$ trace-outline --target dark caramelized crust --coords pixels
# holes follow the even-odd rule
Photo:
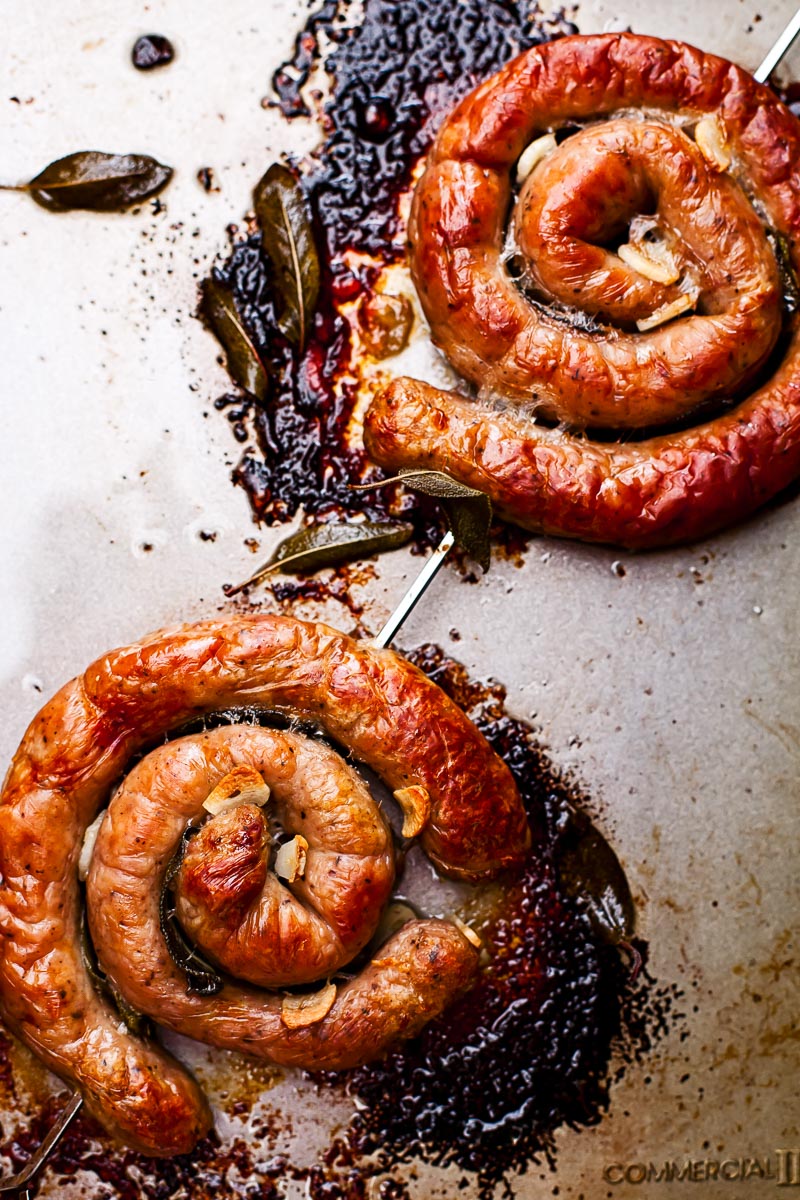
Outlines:
[[[627,546],[645,547],[702,536],[749,513],[800,474],[798,317],[788,319],[783,360],[755,391],[752,381],[775,347],[781,320],[779,271],[766,229],[784,239],[795,273],[800,269],[800,125],[769,89],[729,62],[683,44],[627,34],[565,38],[527,51],[466,97],[443,124],[415,194],[409,230],[413,276],[435,340],[458,370],[482,389],[474,405],[407,380],[394,383],[366,415],[366,445],[374,458],[385,467],[436,466],[488,492],[504,515],[527,528]],[[636,213],[653,209],[682,271],[681,285],[645,280],[606,248],[608,238]],[[512,203],[512,172],[526,145],[549,130],[589,122],[536,167],[522,188],[514,215],[515,246],[529,262],[528,281],[542,302],[534,303],[506,269],[505,228]],[[712,400],[723,413],[688,430],[626,446],[544,428],[535,419],[540,414],[575,427],[618,430],[670,424]],[[685,294],[693,281],[697,311],[639,334],[634,323]],[[730,165],[716,166],[693,140],[698,121],[710,118],[721,133]],[[547,308],[548,297],[567,306],[572,295],[575,308],[613,325],[594,329]]]
[[[208,914],[217,920],[228,918],[232,929],[237,929],[244,913],[262,892],[266,882],[269,838],[266,818],[260,809],[253,805],[243,804],[202,825],[198,835],[190,843],[179,872],[180,894],[187,906]],[[189,928],[189,915],[181,917],[184,927]],[[200,943],[197,930],[191,930],[195,941]]]
[[[0,1001],[4,1018],[51,1069],[76,1085],[103,1124],[128,1144],[156,1156],[188,1151],[211,1122],[207,1104],[191,1076],[159,1047],[130,1033],[91,983],[80,949],[80,902],[77,863],[84,834],[137,751],[163,739],[164,733],[203,713],[245,704],[312,719],[395,789],[416,782],[430,791],[433,815],[423,845],[445,871],[474,879],[522,861],[530,841],[526,818],[512,775],[461,711],[416,669],[394,653],[357,642],[327,627],[274,616],[258,616],[173,628],[101,658],[45,705],[29,727],[6,779],[0,805]],[[378,1054],[397,1037],[415,1032],[467,984],[477,968],[477,954],[468,940],[448,922],[412,923],[399,932],[355,980],[340,988],[330,1013],[312,1026],[290,1029],[282,1018],[281,998],[230,983],[217,998],[190,996],[158,930],[158,896],[166,862],[185,824],[181,796],[198,764],[174,758],[174,805],[158,818],[172,830],[172,839],[152,847],[120,792],[120,806],[104,819],[88,886],[99,896],[90,916],[98,950],[113,977],[121,961],[131,966],[134,980],[126,983],[132,1003],[188,1034],[309,1066],[343,1067]],[[131,850],[124,862],[102,852],[118,840]],[[114,895],[114,872],[127,874],[128,886]],[[148,755],[135,770],[146,773]]]

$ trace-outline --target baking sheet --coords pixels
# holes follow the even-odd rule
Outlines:
[[[283,150],[312,147],[318,130],[260,107],[273,69],[289,52],[307,11],[297,4],[164,0],[146,5],[85,0],[73,7],[3,0],[0,176],[9,181],[30,177],[48,161],[77,147],[146,151],[177,168],[160,214],[51,216],[20,195],[0,193],[0,334],[4,396],[0,759],[6,762],[40,702],[98,653],[163,624],[205,616],[225,607],[219,584],[242,577],[256,561],[243,543],[255,535],[263,555],[286,530],[255,530],[244,495],[228,481],[240,449],[210,404],[228,385],[214,342],[194,318],[197,282],[226,248],[225,225],[240,221],[262,167]],[[800,732],[798,605],[800,508],[789,499],[740,528],[692,547],[636,557],[544,539],[532,542],[521,567],[502,561],[475,587],[446,572],[404,630],[404,642],[439,641],[479,676],[494,675],[508,685],[511,710],[535,721],[557,764],[573,769],[603,806],[605,826],[628,871],[656,979],[682,987],[686,1022],[613,1089],[611,1113],[594,1129],[560,1132],[557,1171],[535,1166],[519,1185],[520,1196],[699,1195],[696,1180],[638,1183],[638,1164],[716,1160],[760,1160],[774,1175],[706,1182],[706,1192],[730,1200],[776,1193],[779,1150],[798,1147],[795,941],[798,913],[796,787]],[[754,68],[794,10],[793,0],[674,0],[660,4],[582,3],[575,17],[582,32],[618,28],[686,38]],[[347,1113],[289,1079],[264,1097],[296,1117],[286,1150],[299,1162],[312,1160]],[[377,630],[420,562],[401,551],[381,560],[365,594],[364,624]],[[151,30],[167,33],[178,47],[176,62],[164,70],[140,75],[128,63],[134,37]],[[421,1171],[411,1195],[459,1196],[456,1173]],[[65,1185],[46,1179],[43,1196],[111,1195],[94,1177]],[[352,613],[333,602],[293,610],[351,628]],[[195,176],[211,166],[222,190],[206,194]],[[223,1138],[247,1128],[223,1114]]]

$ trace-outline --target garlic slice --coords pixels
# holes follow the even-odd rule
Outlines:
[[[108,810],[104,809],[86,829],[78,860],[78,879],[83,882],[87,879],[91,864],[92,856],[100,828]]]
[[[479,935],[470,926],[460,919],[457,915],[453,915],[449,919],[459,930],[466,939],[477,949],[481,949],[483,944]]]
[[[410,838],[417,836],[424,828],[430,819],[431,809],[431,802],[429,793],[423,785],[413,784],[407,787],[396,790],[393,794],[403,813],[404,818],[401,832],[403,837]]]
[[[296,835],[292,840],[280,846],[277,852],[274,865],[275,874],[284,881],[291,883],[304,876],[309,845],[306,839],[301,835]]]
[[[677,282],[680,276],[680,271],[669,253],[665,248],[661,249],[658,255],[658,259],[651,257],[641,249],[629,243],[620,245],[617,252],[620,259],[639,274],[655,282],[663,284],[671,284]]]
[[[727,170],[731,162],[731,154],[728,146],[726,130],[723,121],[717,116],[712,114],[704,117],[700,120],[695,128],[695,142],[709,165],[721,172]]]
[[[530,143],[521,155],[517,163],[516,172],[517,180],[520,184],[528,177],[539,163],[556,149],[557,143],[554,135],[550,133],[541,136]]]
[[[281,1012],[281,1017],[284,1024],[290,1029],[302,1028],[317,1023],[327,1015],[336,1000],[337,988],[334,983],[329,982],[326,986],[314,993],[303,995],[287,995],[283,997]]]
[[[398,930],[411,921],[416,921],[420,919],[419,913],[409,904],[402,900],[392,900],[384,910],[374,935],[374,943],[379,946],[383,946]]]
[[[270,790],[259,772],[248,766],[240,765],[235,767],[222,778],[203,803],[203,808],[212,815],[217,815],[244,803],[254,804],[262,808],[270,798]]]
[[[694,308],[698,296],[687,293],[674,301],[659,308],[648,317],[637,321],[637,329],[642,333],[657,327]]]

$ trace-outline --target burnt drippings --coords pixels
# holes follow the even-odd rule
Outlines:
[[[333,81],[333,94],[322,115],[327,137],[318,161],[307,181],[308,193],[314,203],[331,257],[351,248],[377,255],[402,255],[403,246],[392,243],[400,230],[396,198],[410,183],[412,168],[428,149],[440,120],[458,99],[522,50],[557,34],[578,31],[561,13],[549,21],[527,0],[459,0],[450,6],[433,0],[368,0],[362,24],[354,30],[336,23],[346,16],[349,5],[325,6],[309,24],[319,53],[320,33],[336,44],[324,64]],[[283,65],[272,78],[280,109],[290,118],[308,111],[296,86],[286,85],[289,68],[293,67],[299,83],[311,48],[304,32],[298,40],[299,59]]]
[[[131,54],[132,63],[137,69],[145,71],[170,64],[175,56],[175,50],[169,39],[163,35],[157,34],[147,34],[138,38],[133,47]]]
[[[280,1120],[266,1120],[251,1130],[247,1140],[236,1138],[224,1146],[214,1134],[205,1138],[189,1154],[158,1161],[132,1151],[113,1149],[101,1128],[92,1118],[82,1115],[71,1124],[48,1163],[49,1183],[68,1184],[81,1172],[95,1177],[104,1187],[102,1195],[112,1195],[117,1200],[169,1200],[178,1195],[184,1200],[208,1200],[211,1196],[223,1200],[282,1200],[287,1181],[305,1184],[303,1194],[311,1200],[367,1200],[371,1179],[384,1171],[379,1165],[357,1167],[349,1146],[336,1140],[322,1162],[301,1168],[273,1149],[280,1136]],[[23,1133],[2,1143],[0,1151],[10,1162],[14,1173],[20,1170],[45,1137],[65,1101],[57,1096],[48,1102]],[[405,1186],[391,1180],[376,1193],[384,1200],[404,1200],[408,1195]]]
[[[488,1199],[500,1186],[509,1195],[516,1175],[533,1161],[553,1163],[555,1130],[597,1123],[609,1105],[613,1082],[678,1021],[681,992],[657,985],[644,971],[634,983],[625,954],[599,941],[585,912],[559,890],[555,863],[560,817],[567,807],[589,812],[591,799],[555,769],[530,726],[507,713],[503,685],[472,679],[466,669],[435,645],[424,645],[407,655],[470,715],[514,773],[534,829],[535,848],[522,874],[506,881],[503,901],[479,933],[493,949],[492,960],[467,998],[381,1062],[346,1074],[315,1076],[316,1087],[354,1098],[357,1110],[349,1128],[335,1138],[316,1163],[299,1165],[284,1153],[294,1128],[279,1106],[252,1108],[259,1089],[236,1101],[234,1114],[248,1119],[247,1140],[236,1136],[223,1144],[212,1134],[187,1155],[158,1161],[115,1147],[88,1115],[74,1121],[50,1162],[51,1178],[67,1180],[86,1170],[124,1199],[164,1200],[178,1193],[188,1199],[248,1197],[268,1200],[284,1194],[287,1180],[302,1182],[309,1197],[346,1200],[378,1196],[401,1200],[418,1161],[461,1166],[464,1183]],[[19,1134],[2,1140],[0,1151],[17,1171],[41,1142],[64,1099],[51,1100]],[[0,1037],[0,1087],[13,1089],[8,1044]],[[237,719],[258,719],[259,714],[239,713]],[[646,958],[646,945],[639,940],[636,947]]]
[[[356,494],[348,488],[371,474],[358,434],[350,428],[361,382],[353,354],[357,304],[371,298],[381,267],[404,256],[404,229],[398,205],[442,118],[456,100],[523,48],[576,29],[562,12],[547,20],[529,0],[462,0],[446,5],[437,0],[367,0],[361,22],[353,27],[354,0],[325,0],[298,35],[293,56],[273,75],[274,102],[288,119],[310,115],[301,89],[321,59],[331,81],[331,98],[319,115],[326,136],[318,153],[303,166],[302,182],[309,203],[322,264],[321,297],[307,350],[301,358],[278,332],[268,263],[256,232],[237,241],[218,275],[230,288],[270,378],[270,393],[262,405],[252,398],[222,397],[217,407],[227,409],[235,438],[248,444],[233,479],[247,491],[256,518],[271,524],[290,519],[301,507],[309,517],[362,513],[375,520],[401,514],[414,522],[418,541],[429,544],[439,531],[438,509],[430,500],[399,494],[395,488]]]
[[[770,80],[770,85],[785,105],[787,105],[794,115],[800,119],[800,82],[795,81],[791,81],[781,85]]]
[[[435,1163],[453,1163],[477,1175],[481,1196],[490,1197],[501,1182],[524,1170],[534,1156],[554,1162],[554,1132],[561,1126],[595,1125],[609,1104],[611,1052],[627,1047],[622,1057],[637,1058],[649,1047],[655,1030],[664,1028],[676,997],[647,979],[643,988],[633,984],[624,955],[597,940],[587,916],[558,889],[556,864],[559,818],[568,807],[586,807],[586,797],[555,771],[529,726],[505,713],[505,691],[497,684],[487,690],[471,681],[464,669],[435,646],[424,646],[409,656],[466,710],[513,771],[536,834],[536,848],[520,878],[510,884],[500,913],[483,934],[494,949],[492,962],[468,997],[383,1061],[355,1071],[350,1087],[362,1100],[353,1128],[354,1141],[363,1152],[389,1154],[404,1160],[414,1155]],[[638,951],[646,957],[646,946],[638,941]]]

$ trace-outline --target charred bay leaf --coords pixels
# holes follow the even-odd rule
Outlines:
[[[152,1026],[149,1018],[135,1009],[129,1004],[100,967],[89,932],[85,906],[81,918],[80,942],[82,959],[88,975],[98,994],[106,997],[112,1001],[127,1028],[138,1036],[147,1037],[152,1035]]]
[[[367,556],[399,547],[409,540],[414,529],[409,523],[364,522],[358,524],[324,523],[303,528],[279,543],[269,561],[261,566],[256,572],[241,584],[224,588],[225,595],[231,596],[258,582],[270,573],[281,572],[287,574],[311,572],[327,567],[334,566],[359,556]]]
[[[615,945],[627,945],[634,934],[635,908],[625,873],[612,847],[585,814],[572,809],[565,814],[556,848],[556,863],[559,881],[566,894],[577,901],[585,908],[596,934],[605,941]]]
[[[490,498],[482,492],[460,483],[444,473],[426,469],[401,471],[398,475],[374,484],[356,485],[353,490],[368,490],[393,483],[400,482],[413,490],[438,499],[446,513],[448,523],[456,542],[485,572],[489,570],[491,558],[490,526],[492,518],[492,506]]]
[[[223,987],[222,977],[191,943],[178,922],[172,885],[182,863],[189,840],[199,831],[199,826],[189,826],[184,832],[176,850],[167,867],[162,885],[159,903],[160,926],[171,958],[177,967],[185,974],[187,981],[187,992],[208,997],[217,994]]]
[[[305,346],[318,297],[320,284],[320,264],[303,190],[291,171],[279,162],[270,167],[254,189],[254,206],[261,230],[263,247],[271,262],[274,272],[273,283],[280,302],[278,324],[285,336],[302,351]]]
[[[122,211],[155,195],[163,189],[172,177],[172,169],[149,156],[135,154],[123,155],[94,151],[80,151],[54,161],[28,183],[5,189],[27,191],[38,204],[52,211],[82,209],[100,212]]]
[[[238,312],[233,294],[224,284],[212,276],[204,280],[200,309],[226,353],[228,371],[234,381],[261,401],[267,397],[268,378],[263,364]]]
[[[771,244],[775,255],[782,287],[784,308],[787,315],[795,314],[800,306],[800,286],[792,262],[791,246],[787,237],[775,230],[768,230],[767,237]]]

